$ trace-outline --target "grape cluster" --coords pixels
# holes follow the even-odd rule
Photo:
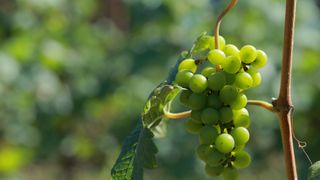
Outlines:
[[[247,98],[243,91],[258,86],[261,82],[261,76],[257,69],[266,65],[267,61],[267,56],[262,50],[258,50],[254,47],[250,45],[243,46],[240,50],[233,44],[226,44],[224,39],[221,35],[219,38],[220,49],[214,48],[214,37],[210,36],[206,36],[200,39],[202,52],[206,58],[198,59],[190,57],[183,60],[179,65],[175,80],[175,83],[184,88],[180,95],[180,102],[187,107],[191,109],[191,119],[186,121],[186,128],[188,132],[199,135],[200,144],[196,150],[198,157],[206,163],[205,170],[209,176],[217,176],[222,174],[225,179],[237,179],[237,169],[245,168],[251,163],[251,156],[243,149],[249,140],[250,135],[248,129],[250,122],[249,113],[245,107],[247,103]]]

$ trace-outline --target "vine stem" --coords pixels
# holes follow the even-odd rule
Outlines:
[[[273,101],[273,105],[278,115],[280,122],[280,127],[284,154],[287,179],[290,180],[297,180],[298,178],[296,168],[296,163],[293,142],[293,132],[291,119],[293,107],[291,96],[292,57],[293,52],[294,36],[294,31],[296,8],[296,0],[286,0],[286,4],[285,23],[284,32],[283,53],[282,62],[281,81],[279,95],[277,99]]]
[[[178,113],[173,113],[168,111],[164,111],[163,117],[170,119],[179,119],[189,117],[191,116],[191,110],[187,111],[186,111]]]
[[[267,102],[259,100],[248,100],[247,103],[249,105],[254,105],[259,106],[263,108],[272,112],[273,112],[275,111],[273,105]]]

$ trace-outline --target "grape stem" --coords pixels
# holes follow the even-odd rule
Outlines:
[[[249,105],[254,105],[259,106],[263,108],[272,112],[275,112],[274,108],[272,104],[264,101],[258,100],[248,100],[247,103]]]
[[[169,119],[179,119],[189,117],[191,116],[191,110],[178,113],[174,113],[164,110],[164,114],[163,117]]]

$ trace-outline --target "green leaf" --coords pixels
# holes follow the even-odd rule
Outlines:
[[[141,121],[140,120],[137,126],[126,139],[124,145],[120,154],[116,162],[111,171],[111,180],[143,180],[143,168],[154,168],[157,166],[156,159],[155,155],[158,151],[152,139],[154,134],[147,128],[143,128]]]
[[[308,180],[319,180],[320,178],[320,161],[318,161],[314,163],[309,167],[308,177]]]

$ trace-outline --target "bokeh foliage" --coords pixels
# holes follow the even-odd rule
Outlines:
[[[212,32],[214,19],[228,1],[216,0],[175,0],[78,0],[1,0],[0,10],[0,179],[48,179],[109,179],[111,168],[119,153],[121,145],[126,135],[134,128],[149,94],[166,76],[182,50],[189,49],[196,37],[203,31]],[[320,69],[320,18],[319,1],[298,1],[293,77],[293,98],[296,110],[294,123],[297,135],[308,141],[307,150],[314,161],[320,160],[320,142],[319,137],[320,85],[319,81]],[[240,0],[236,8],[223,21],[221,31],[226,40],[239,46],[251,44],[266,51],[269,56],[269,64],[262,71],[264,81],[260,87],[250,91],[249,98],[269,100],[278,94],[284,13],[284,0]],[[145,172],[145,179],[159,180],[192,179],[208,179],[204,174],[202,164],[193,157],[197,139],[185,133],[182,120],[168,123],[167,137],[156,140],[159,150],[159,169]],[[278,123],[275,116],[261,109],[250,107],[253,122],[251,128],[252,136],[248,149],[253,156],[253,164],[247,169],[243,171],[240,179],[263,179],[270,176],[275,180],[284,179],[284,168]],[[297,150],[298,167],[301,180],[305,178],[308,164],[301,151]]]

